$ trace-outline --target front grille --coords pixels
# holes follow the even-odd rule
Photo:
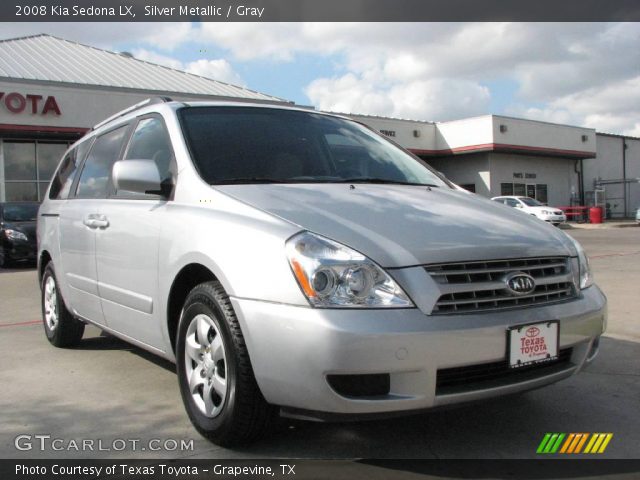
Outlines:
[[[572,274],[570,259],[566,257],[544,257],[538,258],[513,259],[442,264],[425,266],[427,272],[438,284],[441,294],[431,314],[444,314],[465,313],[513,308],[565,301],[576,297],[576,291]],[[536,283],[535,290],[528,294],[516,297],[506,289],[505,276],[514,272],[523,272],[532,276]]]
[[[558,359],[528,366],[511,369],[507,360],[483,364],[437,370],[436,387],[436,395],[443,395],[467,392],[522,382],[552,374],[567,369],[571,364],[572,347],[559,351]]]

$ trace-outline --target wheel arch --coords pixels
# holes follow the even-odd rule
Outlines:
[[[187,296],[194,287],[205,282],[218,280],[215,274],[207,267],[200,263],[189,263],[180,270],[174,279],[169,292],[167,303],[167,329],[173,353],[175,353],[176,343],[176,334],[181,311]]]
[[[40,254],[38,258],[38,276],[39,284],[41,284],[45,269],[48,264],[52,261],[52,257],[47,250],[43,250]]]

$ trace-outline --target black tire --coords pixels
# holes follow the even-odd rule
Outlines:
[[[82,338],[85,328],[85,324],[74,317],[66,307],[64,300],[60,292],[52,263],[48,263],[45,269],[42,280],[41,289],[41,299],[43,322],[45,333],[47,338],[52,345],[61,348],[67,348],[72,347],[78,344]],[[47,317],[49,308],[54,306],[52,302],[55,302],[56,318],[55,322],[48,320],[52,317]],[[47,299],[49,295],[51,282],[55,289],[50,297],[50,303],[47,305]]]
[[[251,443],[263,435],[268,428],[275,413],[275,408],[267,403],[257,385],[242,332],[239,323],[226,293],[219,282],[211,281],[197,286],[189,294],[185,302],[177,332],[176,357],[177,372],[181,394],[188,415],[196,430],[207,439],[221,446],[229,447]],[[189,386],[188,368],[195,372],[198,365],[203,365],[185,356],[185,347],[190,330],[190,326],[204,316],[213,321],[207,336],[220,334],[223,346],[224,368],[217,364],[215,368],[224,371],[226,382],[226,395],[216,408],[220,409],[216,416],[208,416],[194,397]],[[210,350],[204,350],[200,357],[210,354],[215,364],[211,339]],[[204,387],[207,377],[202,373],[203,389],[198,392],[204,400]]]

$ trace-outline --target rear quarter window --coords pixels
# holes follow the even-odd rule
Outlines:
[[[52,180],[49,192],[49,199],[64,199],[68,198],[74,180],[79,167],[87,152],[91,144],[91,140],[87,140],[73,147],[63,158]]]

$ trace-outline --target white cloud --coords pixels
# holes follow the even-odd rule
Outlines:
[[[471,115],[478,115],[487,112],[490,96],[487,88],[473,82],[466,81],[437,79],[412,81],[397,84],[389,88],[378,85],[368,79],[350,73],[341,77],[315,80],[306,89],[306,93],[312,102],[323,110],[346,113],[381,114],[403,118],[430,120],[430,119],[449,120]]]
[[[150,50],[144,49],[136,49],[131,52],[135,58],[152,63],[162,65],[171,68],[180,70],[184,68],[183,63],[179,60],[172,57],[166,56]]]
[[[227,60],[221,59],[213,60],[201,59],[190,63],[186,66],[185,70],[190,73],[194,74],[239,86],[246,86],[246,84],[239,74],[235,71],[231,65]]]
[[[350,73],[341,77],[328,79],[324,78],[313,81],[305,90],[312,103],[322,110],[345,113],[379,114],[381,112],[389,112],[394,110],[393,100],[382,90],[377,88],[370,82],[364,81]]]
[[[638,136],[640,132],[640,75],[633,78],[615,81],[605,85],[589,88],[565,95],[560,96],[552,100],[543,108],[530,108],[519,106],[512,108],[509,113],[534,119],[587,126],[605,132],[610,132]]]
[[[227,60],[223,59],[200,59],[186,64],[175,58],[144,49],[137,49],[132,52],[135,58],[190,73],[223,82],[244,87],[246,83]]]
[[[313,55],[330,58],[336,62],[336,75],[314,79],[304,90],[311,102],[323,109],[438,120],[490,113],[492,94],[500,99],[499,104],[508,104],[503,97],[514,92],[490,91],[486,85],[502,81],[517,85],[515,97],[507,108],[507,113],[562,123],[571,123],[624,132],[636,132],[640,109],[640,103],[635,94],[634,80],[640,72],[640,23],[512,23],[464,23],[381,23],[247,24],[202,24],[199,33],[201,40],[227,49],[237,60],[279,63],[294,62],[299,55]]]

